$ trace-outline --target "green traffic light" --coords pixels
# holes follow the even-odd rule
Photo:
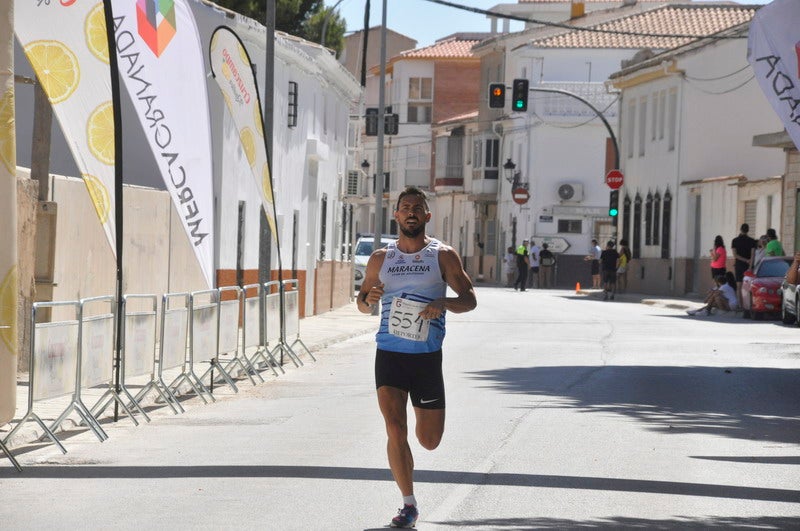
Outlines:
[[[609,210],[609,215],[613,217],[617,216],[618,214],[618,209],[613,208]]]
[[[523,102],[519,100],[515,101],[515,107],[518,108],[522,108],[523,106]]]

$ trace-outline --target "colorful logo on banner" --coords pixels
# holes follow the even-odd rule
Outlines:
[[[161,55],[175,35],[177,30],[175,0],[137,0],[136,8],[138,32],[142,39],[157,57]]]
[[[273,235],[278,233],[274,218],[274,200],[272,190],[272,179],[267,157],[260,103],[257,93],[257,87],[249,55],[239,39],[229,27],[219,27],[212,36],[210,47],[210,57],[212,72],[219,86],[228,110],[238,130],[240,143],[251,170],[252,175],[260,192],[262,204]]]
[[[113,211],[115,199],[115,129],[111,90],[108,43],[103,2],[26,2],[15,3],[15,31],[42,88],[53,107],[53,111],[64,132],[74,159],[86,186],[90,198],[113,252],[116,253],[115,217]]]

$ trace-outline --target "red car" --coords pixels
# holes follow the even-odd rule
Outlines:
[[[749,316],[753,319],[762,319],[765,313],[776,314],[781,312],[782,300],[781,284],[792,261],[792,257],[765,257],[754,270],[745,270],[742,288],[742,298],[741,305],[744,310],[744,315]]]

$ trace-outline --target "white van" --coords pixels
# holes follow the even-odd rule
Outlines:
[[[370,234],[364,234],[357,239],[353,257],[354,267],[354,286],[356,291],[360,289],[365,275],[365,271],[368,260],[373,250],[374,235]],[[381,239],[381,248],[386,246],[390,242],[396,240],[397,236],[388,235],[384,234]]]

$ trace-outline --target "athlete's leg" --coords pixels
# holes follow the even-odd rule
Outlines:
[[[443,435],[445,420],[445,409],[427,409],[416,407],[414,409],[416,417],[416,435],[419,442],[425,449],[430,450],[437,448],[441,441]]]
[[[413,457],[407,440],[408,430],[406,413],[408,393],[400,389],[388,386],[381,386],[377,391],[379,406],[385,421],[386,430],[388,439],[387,444],[387,451],[390,468],[393,476],[403,496],[409,496],[413,494]]]

